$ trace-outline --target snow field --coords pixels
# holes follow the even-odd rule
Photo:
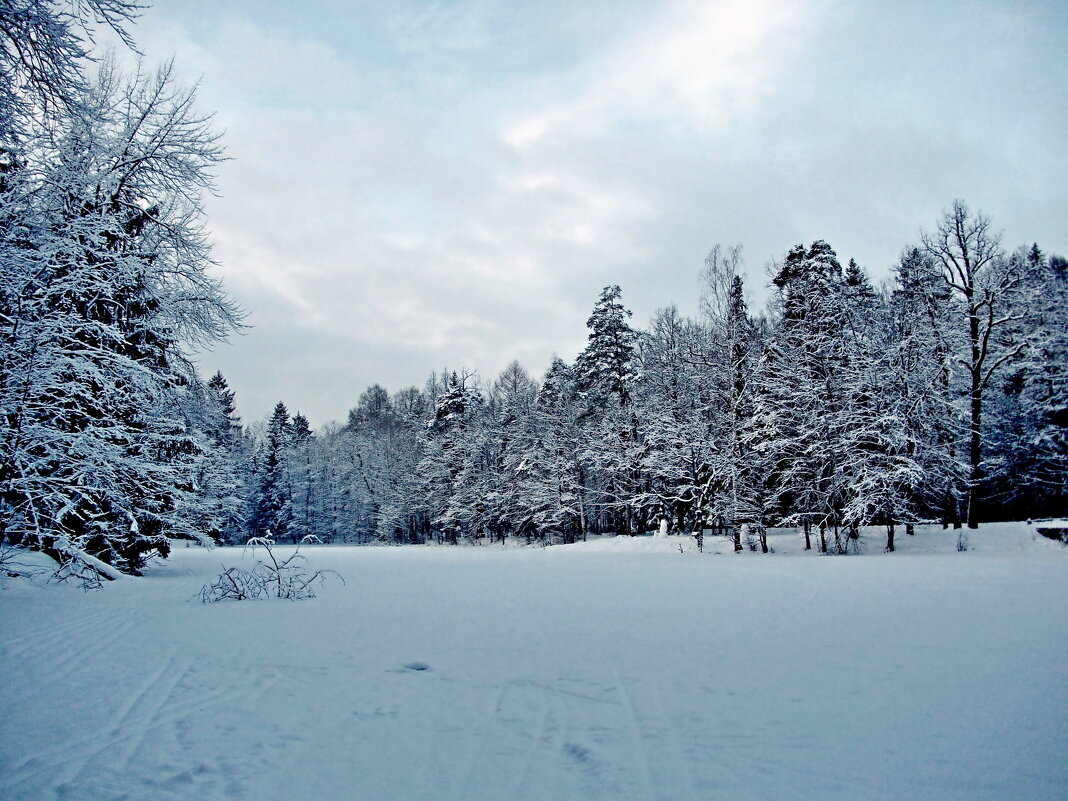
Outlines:
[[[874,531],[864,558],[801,555],[796,534],[773,535],[774,555],[700,555],[685,538],[615,538],[550,549],[317,547],[305,549],[311,566],[338,569],[348,583],[329,583],[314,600],[200,604],[192,596],[225,565],[241,564],[241,549],[181,549],[144,579],[121,581],[98,593],[10,584],[0,595],[0,718],[0,799],[256,799],[462,800],[579,799],[1058,799],[1068,796],[1067,738],[1068,550],[1020,525],[986,526],[970,536],[971,551],[956,553],[956,533],[924,528],[912,539],[899,532],[900,553],[883,557]],[[705,551],[730,549],[711,539]]]

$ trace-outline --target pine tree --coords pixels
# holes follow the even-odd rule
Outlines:
[[[206,532],[216,541],[232,544],[244,541],[249,510],[251,454],[236,410],[235,395],[222,374],[217,372],[204,386],[195,385],[198,402],[192,415],[204,437],[204,455],[198,466],[196,483],[198,503],[191,506],[190,511],[202,518],[197,528]]]
[[[841,267],[833,250],[824,241],[816,241],[806,250],[801,244],[789,252],[773,281],[778,291],[779,322],[763,358],[761,377],[764,384],[755,413],[760,427],[751,435],[760,443],[772,480],[776,501],[787,524],[801,525],[805,530],[806,548],[810,547],[810,532],[814,525],[820,530],[820,549],[826,551],[826,530],[838,522],[842,501],[834,479],[841,465],[842,405],[842,385],[845,350]]]
[[[604,288],[587,322],[589,332],[587,346],[575,361],[574,371],[578,389],[587,404],[581,419],[584,442],[583,453],[587,468],[587,478],[597,498],[597,527],[634,535],[641,504],[640,468],[641,454],[639,420],[633,409],[629,408],[634,378],[634,357],[636,334],[626,321],[632,313],[622,306],[620,286],[615,285]]]
[[[588,507],[586,477],[579,457],[580,433],[577,420],[582,410],[572,369],[555,356],[544,377],[519,442],[508,452],[506,464],[511,490],[506,500],[506,519],[517,535],[550,543],[557,540],[567,543],[586,538]]]
[[[318,495],[319,491],[316,464],[320,460],[319,443],[306,417],[298,412],[292,417],[290,438],[286,454],[290,492],[290,534],[294,540],[299,541],[306,536],[319,536],[320,528]]]
[[[256,536],[270,537],[278,542],[291,537],[292,509],[292,495],[289,475],[288,452],[293,436],[293,428],[286,405],[280,401],[275,406],[269,422],[265,439],[260,448],[258,484],[253,514],[250,527]]]
[[[1010,257],[1013,269],[1024,274],[1027,287],[1021,322],[1002,340],[1027,339],[1028,349],[1006,364],[999,381],[994,384],[987,403],[985,457],[988,473],[988,490],[1003,515],[1014,516],[1061,515],[1068,511],[1068,274],[1055,268],[1055,257],[1048,259],[1036,243],[1029,248],[1021,248]]]
[[[483,403],[482,395],[469,385],[470,376],[453,373],[448,377],[445,390],[437,399],[433,417],[426,426],[424,455],[417,469],[423,490],[423,505],[433,528],[441,539],[455,544],[462,535],[475,536],[480,528],[475,521],[481,510],[472,504],[481,463],[481,444],[477,428],[478,417]]]
[[[621,289],[617,284],[604,288],[586,325],[589,329],[588,344],[575,363],[575,371],[580,391],[590,394],[591,409],[605,402],[609,396],[614,396],[620,406],[626,406],[630,396],[629,385],[633,377],[632,363],[635,341],[635,333],[626,321],[632,315],[621,303]]]
[[[864,272],[851,261],[843,289],[846,306],[845,356],[840,383],[845,404],[841,407],[840,441],[841,461],[835,494],[840,500],[840,522],[848,528],[848,538],[835,537],[836,553],[850,552],[858,547],[860,527],[878,522],[887,526],[887,551],[894,551],[896,526],[915,517],[923,471],[917,457],[916,439],[926,423],[915,416],[919,406],[914,403],[896,330],[891,298],[878,295],[872,288]]]

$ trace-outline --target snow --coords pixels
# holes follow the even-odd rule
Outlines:
[[[329,582],[314,600],[200,604],[193,596],[226,565],[243,565],[241,549],[178,549],[142,581],[115,583],[96,593],[10,580],[0,592],[0,799],[229,799],[495,800],[546,799],[1053,799],[1068,796],[1068,684],[1066,680],[1068,549],[1022,524],[1000,524],[970,533],[968,552],[956,552],[957,532],[922,526],[913,538],[898,530],[898,553],[884,555],[875,529],[861,558],[803,554],[796,532],[772,532],[773,555],[734,554],[728,541],[708,538],[704,555],[685,537],[612,538],[544,549],[483,547],[304,547],[311,568],[336,568],[348,583]]]

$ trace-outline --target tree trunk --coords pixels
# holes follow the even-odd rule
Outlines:
[[[971,311],[969,315],[969,330],[971,350],[970,385],[970,420],[969,453],[970,469],[967,500],[967,527],[974,529],[978,527],[978,497],[981,478],[982,445],[981,432],[982,400],[982,367],[985,355],[980,344],[980,324],[973,302],[973,292],[969,291],[967,297]]]
[[[981,422],[982,408],[982,396],[981,389],[978,385],[978,376],[972,376],[970,436],[969,443],[970,471],[967,504],[967,524],[969,528],[974,529],[978,528],[979,496],[979,487],[983,477],[981,464],[982,458]]]
[[[803,525],[805,541],[805,550],[811,550],[811,541],[810,530],[811,524],[806,520]]]
[[[895,548],[895,544],[894,541],[896,528],[894,523],[890,522],[886,524],[887,536],[886,552],[894,552]]]

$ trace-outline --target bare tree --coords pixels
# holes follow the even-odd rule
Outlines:
[[[934,231],[921,233],[922,248],[940,269],[942,278],[955,297],[963,329],[956,363],[963,367],[968,381],[966,393],[969,413],[969,476],[966,499],[967,524],[970,529],[978,526],[978,504],[984,475],[982,422],[984,395],[999,369],[1022,353],[1027,343],[1005,336],[1024,315],[1018,302],[1023,286],[1023,273],[1004,257],[999,233],[992,231],[990,219],[981,213],[973,215],[963,200],[955,200]]]
[[[127,46],[134,50],[134,44],[126,29],[144,7],[134,0],[0,0],[0,143],[6,148],[22,139],[32,124],[49,124],[62,117],[83,115],[89,111],[82,103],[87,86],[83,72],[86,63],[92,60],[93,25],[111,28]]]

